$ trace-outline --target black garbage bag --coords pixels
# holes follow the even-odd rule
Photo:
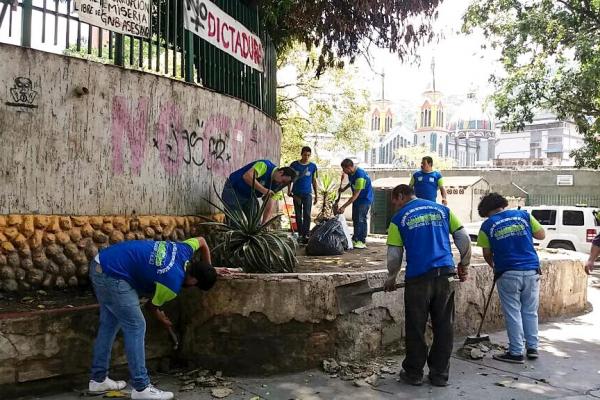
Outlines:
[[[341,224],[336,218],[332,218],[321,223],[312,229],[306,248],[306,255],[317,256],[342,255],[347,247],[347,240]]]

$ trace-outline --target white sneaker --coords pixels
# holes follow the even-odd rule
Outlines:
[[[124,389],[128,384],[124,381],[114,381],[107,376],[103,382],[97,382],[90,379],[88,389],[90,393],[104,393],[110,391],[116,391]]]
[[[138,391],[134,389],[132,390],[131,395],[131,400],[169,400],[174,398],[174,394],[171,392],[163,391],[157,388],[152,385],[148,385],[143,391]]]

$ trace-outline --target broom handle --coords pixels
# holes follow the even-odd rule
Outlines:
[[[496,279],[494,278],[492,287],[490,291],[487,299],[486,302],[483,315],[478,328],[477,332],[476,337],[479,337],[481,332],[484,321],[487,314],[487,312],[496,283]]]

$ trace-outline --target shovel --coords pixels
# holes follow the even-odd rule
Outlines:
[[[496,278],[494,278],[492,287],[490,291],[484,308],[484,312],[478,328],[477,332],[475,336],[469,336],[465,339],[464,346],[470,345],[474,345],[482,343],[492,343],[488,334],[481,335],[481,332],[484,321],[487,314],[488,309],[490,302],[495,286],[496,282]]]
[[[371,288],[368,283],[367,279],[339,286],[336,287],[336,295],[340,314],[345,314],[356,309],[370,305],[372,301],[372,294],[374,293],[383,291],[384,287],[379,287]],[[405,283],[399,283],[395,285],[395,289],[401,288],[405,287]]]

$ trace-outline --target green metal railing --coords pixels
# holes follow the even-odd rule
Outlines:
[[[262,28],[256,7],[245,4],[239,0],[212,0],[216,5],[262,39],[264,52],[264,72],[257,71],[184,29],[183,18],[184,0],[151,0],[150,38],[142,38],[112,32],[83,22],[73,15],[74,5],[72,0],[0,0],[0,41],[43,50],[56,52],[164,75],[194,83],[243,100],[261,110],[271,117],[276,117],[276,52],[270,39]]]

